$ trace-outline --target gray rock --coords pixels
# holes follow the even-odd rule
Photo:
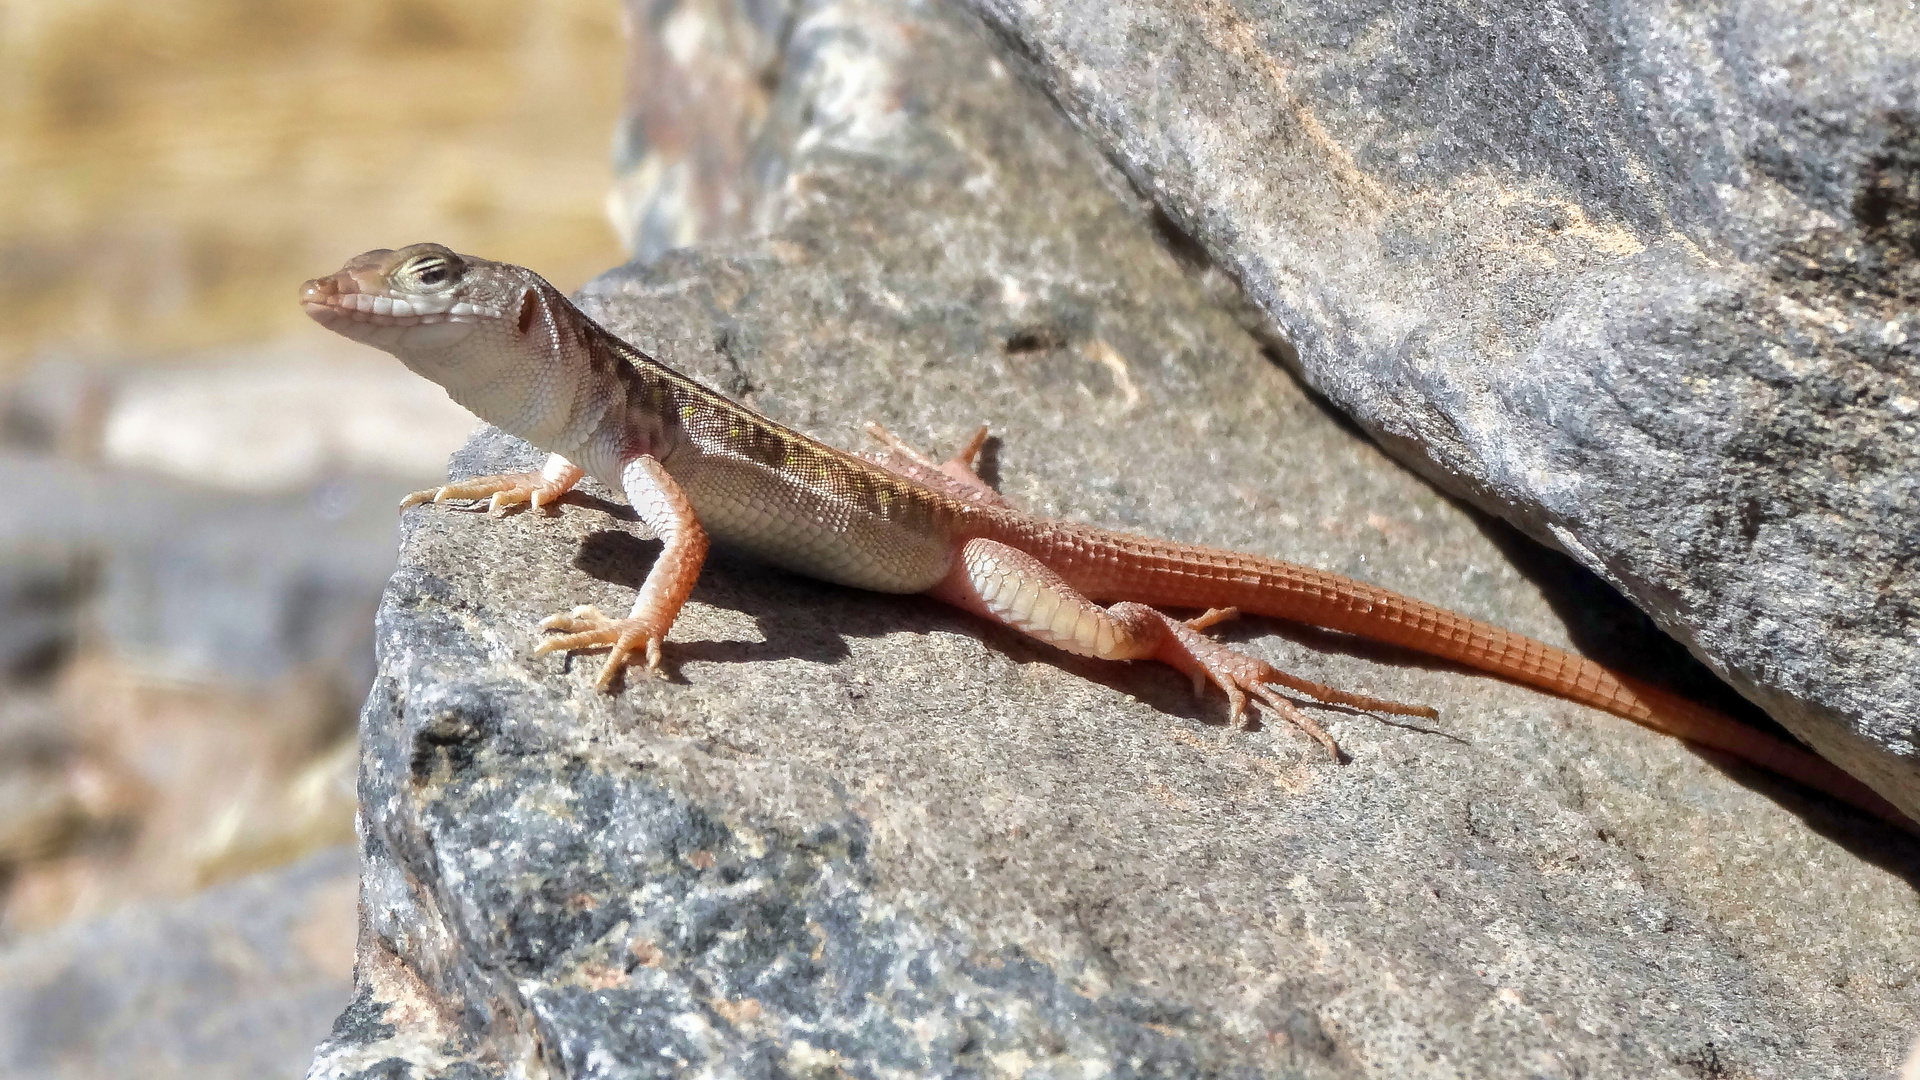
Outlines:
[[[393,508],[405,484],[350,475],[274,496],[241,496],[124,470],[106,469],[30,452],[0,450],[0,473],[12,494],[0,516],[0,650],[0,660],[33,671],[74,648],[83,634],[94,647],[175,678],[260,686],[296,674],[332,680],[344,701],[357,700],[372,678],[370,614],[392,562]]]
[[[29,451],[0,449],[0,475],[9,496],[0,509],[0,940],[127,903],[199,890],[211,882],[277,865],[352,836],[352,722],[374,676],[372,615],[393,560],[398,482],[351,476],[272,496],[245,496]]]
[[[400,566],[377,615],[380,674],[361,721],[364,923],[355,1000],[318,1054],[309,1077],[928,1075],[1438,1075],[1843,1077],[1891,1072],[1920,1016],[1910,988],[1920,976],[1920,863],[1912,843],[1837,807],[1614,718],[1517,687],[1264,621],[1229,636],[1302,676],[1441,709],[1433,726],[1323,713],[1353,758],[1343,767],[1284,726],[1235,733],[1169,669],[1081,662],[921,600],[836,589],[715,554],[667,644],[671,681],[631,677],[612,695],[593,688],[599,657],[533,657],[539,617],[583,603],[624,611],[656,548],[611,493],[590,484],[550,512],[494,518],[441,506],[406,513]],[[869,418],[930,449],[953,444],[984,420],[1004,435],[988,470],[1028,509],[1286,556],[1359,576],[1564,644],[1572,631],[1554,610],[1594,608],[1593,580],[1557,557],[1520,569],[1511,534],[1438,495],[1304,393],[1161,242],[1150,215],[1044,102],[1006,74],[973,24],[938,6],[847,0],[799,7],[748,191],[771,236],[678,252],[606,275],[581,293],[587,308],[640,347],[794,425],[847,446]],[[534,449],[491,432],[455,460],[459,475],[532,465]]]
[[[626,4],[629,33],[627,112],[616,130],[612,161],[617,176],[608,208],[625,250],[648,263],[671,249],[720,236],[740,235],[753,229],[755,204],[751,196],[754,150],[771,104],[798,5],[794,0],[669,0]]]
[[[54,931],[0,951],[0,1075],[41,1080],[104,1080],[138,1076],[152,1080],[242,1080],[295,1075],[332,1015],[350,995],[351,931],[355,921],[355,876],[351,852],[340,848],[288,869],[210,891],[187,902],[131,909],[94,923]]]
[[[77,616],[93,587],[94,567],[86,552],[69,543],[36,535],[8,536],[0,550],[0,679],[31,681],[57,666],[70,650],[78,633]]]
[[[1185,0],[970,0],[1039,81],[1182,232],[1237,276],[1272,321],[1303,378],[1421,474],[1565,551],[1615,585],[1752,700],[1814,747],[1920,817],[1920,107],[1920,16],[1911,5],[1629,4],[1215,3]]]

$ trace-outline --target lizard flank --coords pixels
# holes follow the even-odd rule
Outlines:
[[[792,431],[653,360],[597,324],[532,271],[420,244],[362,254],[333,275],[305,282],[301,300],[310,316],[333,331],[391,353],[481,418],[550,453],[542,471],[471,478],[412,495],[401,505],[486,497],[494,514],[521,503],[551,504],[587,474],[620,489],[664,546],[626,618],[611,618],[588,606],[545,619],[539,653],[599,647],[611,649],[598,681],[604,688],[637,656],[657,672],[663,641],[698,576],[711,539],[807,576],[878,591],[926,594],[1084,657],[1158,660],[1226,693],[1235,723],[1257,707],[1298,726],[1338,756],[1333,739],[1283,692],[1362,710],[1431,717],[1432,709],[1369,698],[1299,679],[1210,639],[1201,631],[1242,611],[1309,624],[1421,652],[1584,703],[1772,770],[1911,831],[1917,827],[1863,784],[1825,760],[1701,706],[1530,638],[1353,579],[1265,557],[1141,537],[1023,514],[971,470],[985,429],[951,460],[937,465],[876,427],[885,450],[868,458],[843,452]],[[1160,606],[1206,611],[1185,621],[1163,613]]]

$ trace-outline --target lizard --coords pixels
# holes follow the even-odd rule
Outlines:
[[[1226,694],[1233,725],[1265,711],[1297,727],[1341,760],[1338,744],[1287,694],[1360,711],[1433,718],[1435,709],[1354,694],[1293,676],[1207,636],[1206,628],[1244,612],[1307,624],[1429,655],[1586,704],[1770,770],[1913,833],[1920,827],[1864,784],[1823,758],[1699,704],[1518,633],[1345,576],[1268,557],[1137,536],[1021,513],[973,471],[987,429],[939,464],[876,426],[884,450],[861,457],[796,432],[668,367],[598,324],[531,269],[465,255],[431,243],[369,251],[301,287],[302,307],[322,327],[392,354],[482,419],[550,454],[541,470],[468,478],[407,496],[401,506],[485,498],[490,514],[552,505],[588,474],[620,491],[663,546],[624,619],[584,606],[543,619],[538,653],[608,648],[597,682],[608,689],[631,662],[660,673],[663,642],[695,583],[713,539],[784,569],[847,586],[932,597],[1077,655],[1113,660],[1156,660]],[[1161,608],[1203,611],[1183,620]]]

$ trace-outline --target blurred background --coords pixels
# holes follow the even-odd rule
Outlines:
[[[0,682],[0,1076],[298,1076],[348,994],[354,927],[352,836],[355,715],[372,676],[371,616],[394,557],[397,498],[436,481],[475,421],[393,361],[312,327],[294,301],[299,284],[363,250],[429,239],[537,268],[566,291],[623,259],[606,211],[623,61],[618,0],[0,0]]]

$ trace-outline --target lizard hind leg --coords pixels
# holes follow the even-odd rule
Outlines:
[[[1050,568],[1025,551],[988,538],[967,540],[947,578],[930,593],[936,597],[1075,654],[1113,660],[1155,659],[1193,677],[1197,687],[1218,686],[1228,697],[1233,723],[1244,725],[1250,704],[1300,728],[1339,758],[1338,746],[1320,725],[1275,690],[1276,684],[1337,705],[1432,717],[1433,710],[1354,695],[1296,678],[1205,636],[1200,630],[1238,614],[1232,609],[1217,609],[1185,622],[1142,604],[1124,601],[1105,608],[1086,598]]]
[[[975,462],[988,437],[989,428],[981,426],[962,448],[944,463],[937,463],[878,423],[871,422],[866,425],[867,433],[886,448],[883,452],[868,456],[869,460],[896,474],[943,491],[964,501],[995,506],[1009,506],[1004,497],[974,471]]]

